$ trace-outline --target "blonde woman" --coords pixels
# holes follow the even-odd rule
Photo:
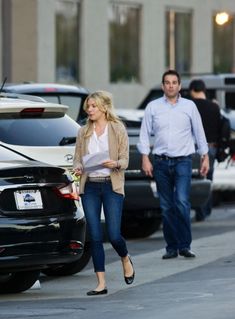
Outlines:
[[[128,167],[129,153],[128,136],[124,125],[115,114],[111,94],[104,91],[96,91],[88,96],[84,103],[84,109],[88,116],[87,124],[80,129],[77,137],[74,161],[74,170],[75,174],[81,177],[79,189],[91,239],[91,246],[93,263],[98,283],[95,289],[87,292],[89,296],[103,295],[108,293],[105,277],[105,255],[103,246],[102,229],[100,220],[102,205],[104,212],[109,239],[113,247],[121,258],[124,276],[125,284],[133,284],[135,273],[127,248],[125,240],[121,235],[121,228],[122,210],[124,195],[124,170]],[[97,159],[96,165],[88,169],[87,164],[87,155]]]

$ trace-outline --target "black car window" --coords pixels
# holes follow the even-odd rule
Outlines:
[[[138,107],[138,109],[145,109],[148,103],[155,99],[159,98],[163,96],[163,91],[160,89],[152,89],[140,104]]]
[[[76,137],[79,127],[79,125],[69,117],[66,114],[65,116],[56,118],[28,118],[6,119],[0,119],[0,141],[10,144],[32,146],[58,146],[63,138]]]
[[[226,92],[225,97],[225,102],[226,108],[228,108],[234,110],[235,110],[235,92]]]

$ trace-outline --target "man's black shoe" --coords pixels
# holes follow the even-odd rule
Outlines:
[[[187,258],[193,258],[197,256],[193,253],[193,252],[188,249],[182,249],[184,250],[180,250],[179,253],[180,256],[183,256]]]
[[[165,253],[162,257],[162,259],[167,259],[176,258],[178,255],[179,254],[175,251],[169,251]]]

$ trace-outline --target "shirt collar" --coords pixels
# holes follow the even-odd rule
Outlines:
[[[175,104],[178,103],[181,98],[181,94],[179,93]],[[165,102],[168,103],[169,102],[165,94],[164,95],[163,97]]]

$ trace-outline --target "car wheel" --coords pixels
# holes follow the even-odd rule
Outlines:
[[[80,259],[71,263],[66,264],[62,265],[56,266],[51,267],[44,270],[42,272],[48,276],[67,276],[75,274],[79,272],[84,269],[90,260],[91,256],[91,252],[90,245],[89,243],[86,243],[84,248],[84,252]]]
[[[5,274],[1,274],[0,277],[0,292],[1,294],[10,293],[18,293],[26,290],[32,287],[34,283],[38,280],[40,274],[40,270],[36,270],[32,271],[28,271],[12,273]]]
[[[212,203],[213,207],[216,207],[220,205],[222,200],[221,192],[219,191],[213,191],[212,196]]]
[[[122,226],[122,233],[125,238],[141,238],[148,237],[159,229],[161,224],[161,218],[157,217],[149,217],[151,218],[146,218],[142,219],[138,218],[126,221],[124,219]]]

